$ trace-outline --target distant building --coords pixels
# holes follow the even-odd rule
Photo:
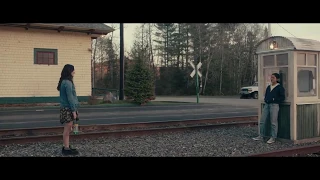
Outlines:
[[[86,101],[87,97],[91,95],[91,40],[114,31],[114,29],[102,23],[16,23],[0,24],[0,81],[1,85],[0,92],[0,104],[7,103],[30,103],[53,102],[59,102],[59,93],[56,89],[62,68],[66,64],[73,64],[75,67],[75,82],[76,88],[80,101]]]

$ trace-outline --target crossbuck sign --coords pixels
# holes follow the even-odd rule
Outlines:
[[[194,69],[190,75],[192,77],[192,79],[195,74],[196,74],[196,70],[199,71],[197,73],[199,77],[202,77],[202,75],[200,71],[199,70],[202,65],[202,63],[200,62],[198,63],[196,69],[194,64],[193,63],[193,62],[189,61],[191,66],[192,66],[193,70]]]
[[[192,79],[196,73],[196,87],[197,99],[197,103],[199,103],[199,87],[198,76],[201,78],[202,75],[199,70],[202,64],[200,61],[197,65],[197,67],[195,67],[195,65],[190,61],[189,61],[194,70],[193,70],[191,74],[190,75]]]

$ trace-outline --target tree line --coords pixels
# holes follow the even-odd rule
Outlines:
[[[138,60],[142,60],[152,73],[154,80],[154,86],[153,90],[156,95],[195,95],[196,91],[195,84],[195,76],[191,79],[190,74],[193,70],[190,64],[192,61],[195,65],[200,62],[203,64],[199,70],[202,76],[199,80],[200,95],[233,95],[238,94],[241,87],[253,84],[257,77],[257,59],[254,54],[256,44],[263,39],[267,37],[267,29],[263,24],[227,23],[145,23],[136,29],[135,34],[135,39],[131,48],[125,57],[125,79],[129,70]],[[102,88],[119,89],[119,39],[115,39],[114,34],[116,31],[109,35],[99,38],[93,42],[92,61],[93,65],[94,87]]]

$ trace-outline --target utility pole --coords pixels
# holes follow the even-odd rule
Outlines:
[[[168,25],[169,26],[167,23],[166,30],[166,34],[167,42],[166,40],[167,44],[167,51],[166,49],[167,53],[166,56],[167,54],[167,64],[169,62],[168,55],[168,45],[169,41],[168,43],[169,39]]]
[[[120,85],[119,100],[124,100],[124,45],[123,28],[123,23],[120,23]]]
[[[271,23],[268,23],[268,37],[271,37],[272,36],[271,29]]]
[[[196,89],[197,99],[197,103],[199,103],[199,85],[198,74],[198,70],[197,66],[195,66],[196,68],[195,67],[196,73]]]

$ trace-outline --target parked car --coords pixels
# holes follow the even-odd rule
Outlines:
[[[255,82],[252,86],[244,87],[241,88],[240,93],[240,97],[241,99],[246,98],[251,98],[258,99],[258,82]]]

